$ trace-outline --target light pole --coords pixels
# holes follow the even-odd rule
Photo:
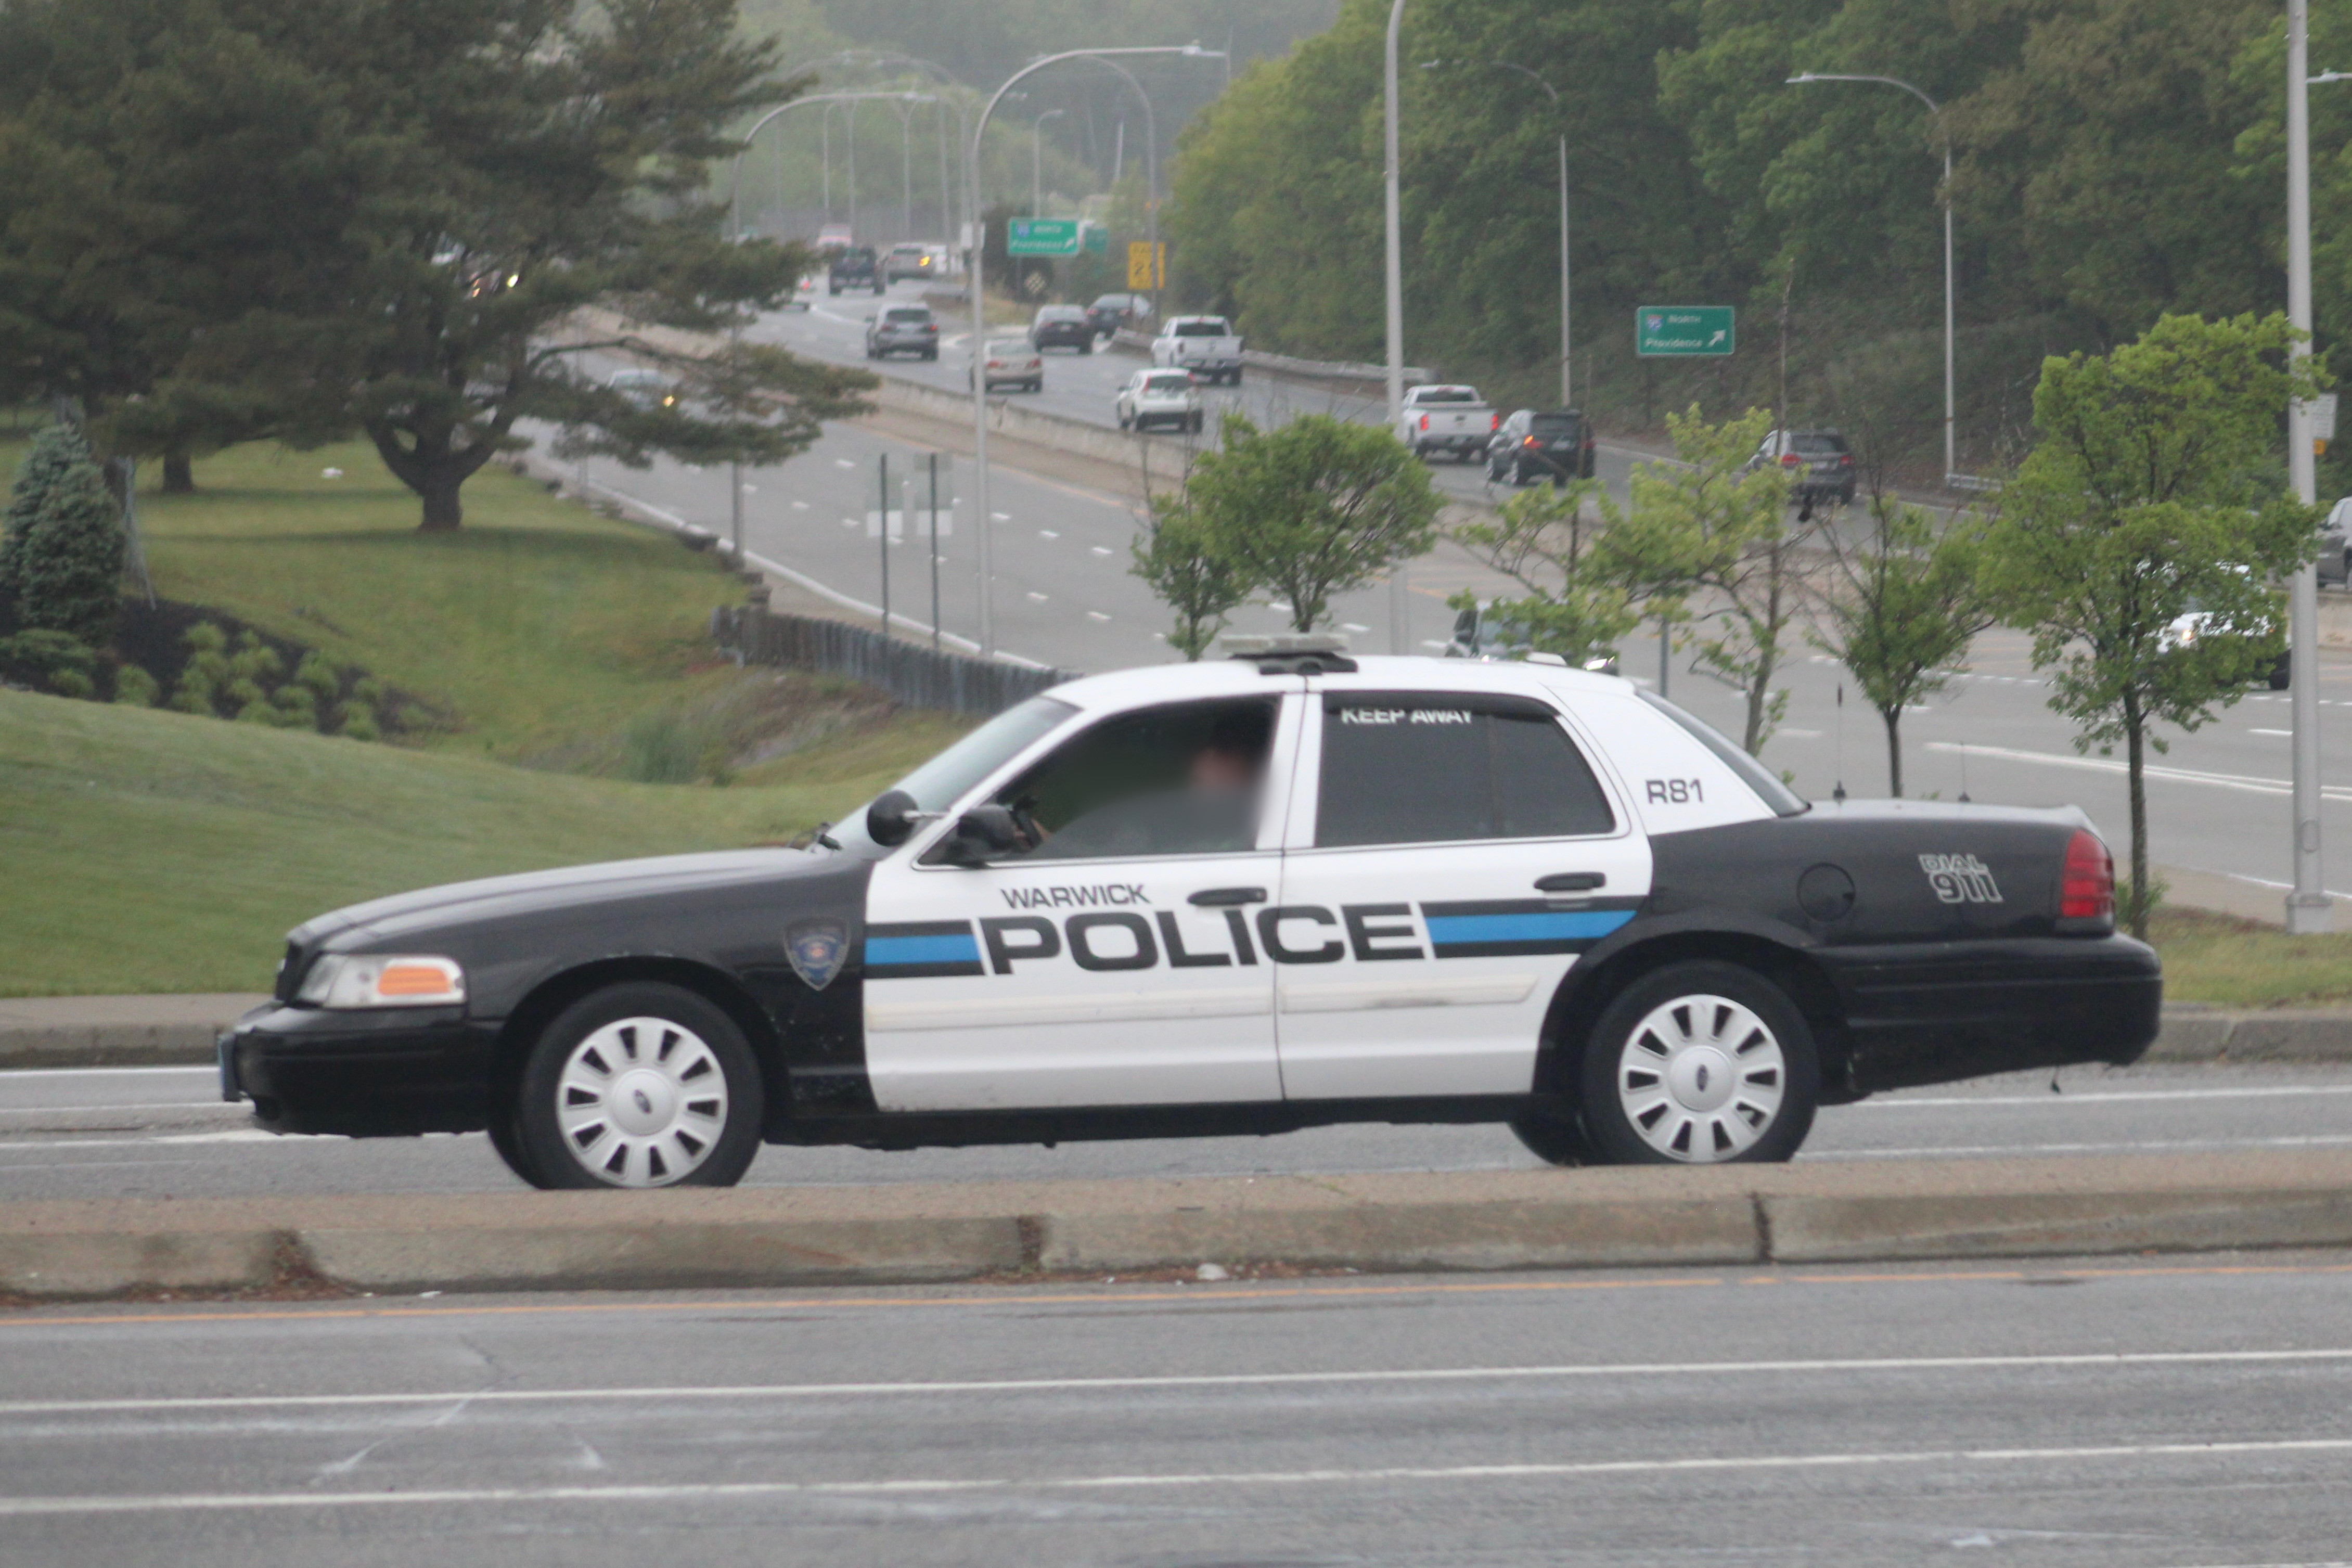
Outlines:
[[[1045,121],[1066,114],[1065,109],[1055,109],[1042,113],[1033,121],[1033,196],[1031,216],[1042,216],[1042,128]]]
[[[2290,671],[2294,888],[2285,903],[2286,930],[2293,934],[2320,934],[2332,929],[2332,910],[2323,881],[2320,759],[2316,688],[2316,566],[2307,560],[2293,575],[2290,596]],[[2341,80],[2345,73],[2330,72],[2313,79],[2308,72],[2308,0],[2287,0],[2287,88],[2289,317],[2298,334],[2290,353],[2298,361],[2310,355],[2313,321],[2308,86],[2312,80]],[[2298,400],[2288,406],[2289,476],[2297,499],[2308,507],[2315,502],[2315,456],[2309,404]]]
[[[1952,166],[1950,138],[1938,104],[1923,90],[1907,81],[1885,76],[1806,72],[1786,79],[1789,86],[1830,81],[1869,82],[1895,87],[1914,96],[1928,108],[1943,149],[1944,313],[1944,439],[1946,483],[1948,488],[1960,476],[1956,456],[1956,426],[1954,221],[1950,187]]]
[[[999,102],[1020,80],[1051,65],[1072,59],[1091,58],[1111,63],[1109,57],[1160,55],[1213,58],[1219,54],[1195,43],[1180,46],[1137,46],[1066,51],[1036,59],[1006,79],[990,97],[965,142],[966,184],[971,195],[973,227],[969,281],[975,372],[973,392],[980,585],[980,650],[983,658],[995,655],[992,574],[992,524],[987,440],[987,400],[976,371],[985,344],[983,263],[985,237],[981,231],[980,151],[988,122]]]
[[[1384,36],[1384,117],[1383,136],[1385,327],[1386,345],[1386,408],[1388,426],[1393,435],[1402,420],[1403,370],[1399,125],[1399,42],[1402,18],[1406,0],[1393,0]],[[1402,562],[1391,572],[1389,595],[1391,654],[1402,655],[1409,651],[1408,599],[1405,567]]]
[[[1563,408],[1573,407],[1571,345],[1570,197],[1569,181],[1568,140],[1562,121],[1558,141],[1559,245],[1560,303],[1560,398]],[[1486,62],[1488,66],[1523,75],[1548,92],[1558,121],[1560,98],[1549,80],[1534,70],[1512,61],[1496,59]],[[1423,62],[1423,68],[1465,63],[1461,61],[1438,60]]]

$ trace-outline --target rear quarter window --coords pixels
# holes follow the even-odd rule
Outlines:
[[[1648,832],[1659,834],[1805,813],[1811,806],[1768,769],[1714,730],[1674,706],[1629,686],[1620,689],[1562,689],[1559,694],[1575,723],[1596,743]]]

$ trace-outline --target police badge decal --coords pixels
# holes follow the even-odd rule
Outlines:
[[[848,932],[845,922],[831,918],[797,921],[787,928],[783,941],[787,957],[795,973],[814,990],[823,991],[844,965],[848,947]]]

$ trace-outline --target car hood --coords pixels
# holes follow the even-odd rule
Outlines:
[[[574,911],[608,902],[634,901],[685,892],[713,891],[741,885],[788,880],[839,868],[844,858],[835,851],[771,848],[712,852],[598,863],[436,886],[349,906],[313,918],[289,933],[288,942],[305,949],[341,934],[361,932],[367,939],[388,939],[419,931],[556,911]]]

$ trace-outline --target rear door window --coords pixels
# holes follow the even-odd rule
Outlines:
[[[1489,694],[1349,692],[1325,696],[1316,839],[1318,847],[1464,842],[1607,835],[1616,828],[1614,811],[1589,764],[1550,709],[1535,700]]]

